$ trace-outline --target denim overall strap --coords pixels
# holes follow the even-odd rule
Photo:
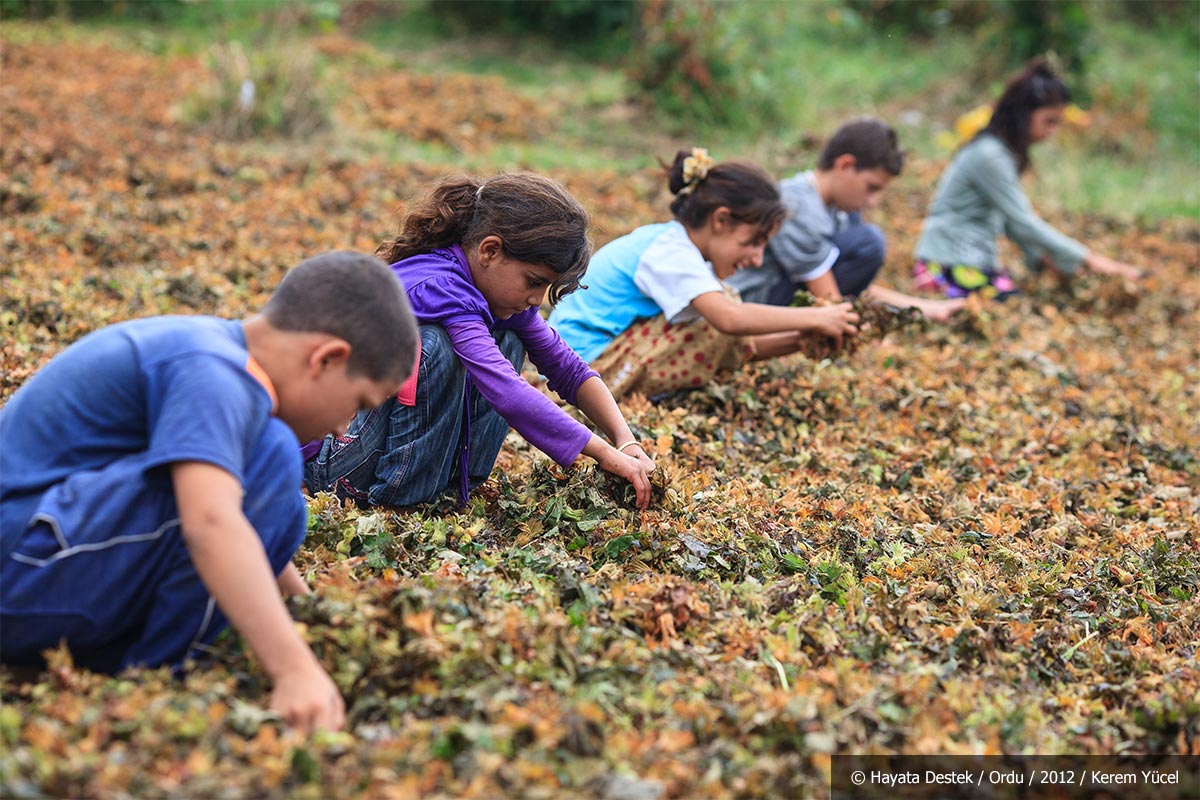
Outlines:
[[[477,485],[487,478],[509,429],[506,420],[483,398],[453,350],[449,336],[440,325],[420,325],[422,349],[415,405],[408,406],[391,399],[378,409],[358,413],[345,437],[327,437],[320,454],[306,464],[305,480],[311,491],[333,491],[350,496],[363,505],[406,506],[435,501],[445,492],[455,492],[462,506],[466,504],[472,483]],[[498,344],[515,369],[524,359],[523,343],[513,331],[498,333]],[[460,474],[455,482],[455,467]]]
[[[459,464],[460,470],[459,501],[459,507],[465,507],[468,503],[470,488],[469,468],[471,436],[471,408],[470,397],[473,386],[473,382],[468,374],[464,381],[462,398],[463,432],[460,442]]]

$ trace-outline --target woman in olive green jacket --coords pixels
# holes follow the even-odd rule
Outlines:
[[[1049,268],[1069,276],[1084,268],[1096,273],[1137,279],[1140,270],[1090,250],[1087,246],[1059,232],[1036,215],[1022,189],[1019,176],[1029,167],[1029,146],[1052,137],[1071,98],[1069,90],[1042,59],[1034,59],[1008,85],[994,107],[989,124],[956,154],[940,180],[915,251],[914,279],[919,289],[940,291],[950,297],[963,297],[974,291],[1000,298],[1016,292],[1015,284],[997,260],[997,237],[1003,232],[1023,250],[1027,264],[1034,269]]]

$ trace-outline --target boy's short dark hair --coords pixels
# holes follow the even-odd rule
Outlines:
[[[818,169],[830,170],[838,157],[848,154],[854,156],[857,170],[882,168],[895,177],[902,172],[906,153],[899,147],[897,135],[893,129],[877,118],[862,117],[843,124],[825,144],[818,162]]]
[[[305,260],[287,272],[267,303],[263,313],[272,326],[280,330],[325,333],[343,339],[351,345],[351,352],[347,367],[352,374],[365,376],[374,381],[389,379],[402,381],[411,373],[417,348],[418,330],[403,284],[387,265],[375,257],[348,251],[334,251]]]

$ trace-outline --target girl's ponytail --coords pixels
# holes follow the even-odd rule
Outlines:
[[[547,292],[551,304],[578,287],[591,254],[588,214],[560,183],[530,172],[501,173],[485,181],[462,177],[447,178],[441,181],[411,209],[402,221],[399,233],[379,247],[376,254],[390,264],[412,256],[459,244],[468,250],[491,234],[502,239],[504,254],[514,260],[550,267],[558,276]]]
[[[671,165],[663,165],[667,174],[668,187],[675,196],[669,207],[675,218],[689,229],[702,227],[717,208],[726,207],[735,222],[755,225],[762,234],[770,234],[783,220],[787,213],[775,183],[760,168],[747,162],[729,161],[715,164],[702,147],[678,151]]]
[[[706,149],[702,148],[694,148],[690,151],[684,150],[678,151],[672,164],[667,168],[668,178],[668,186],[673,195],[684,196],[691,194],[707,176],[714,164]]]
[[[474,216],[482,183],[465,176],[446,178],[431,188],[404,217],[400,229],[394,238],[386,241],[377,249],[376,254],[390,265],[411,256],[450,246],[463,241],[467,235]]]
[[[1036,57],[1027,62],[1021,71],[1011,78],[995,105],[989,123],[977,136],[987,133],[995,136],[1005,143],[1016,159],[1019,174],[1023,172],[1030,166],[1030,125],[1033,112],[1046,106],[1064,106],[1071,102],[1072,96],[1069,89],[1044,57]]]

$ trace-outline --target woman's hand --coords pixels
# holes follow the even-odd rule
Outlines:
[[[637,508],[644,510],[649,506],[652,494],[652,489],[649,476],[656,466],[639,445],[631,445],[622,452],[610,446],[606,446],[606,451],[596,460],[600,467],[611,474],[624,478],[634,486]]]
[[[926,319],[937,322],[946,322],[955,314],[964,308],[966,303],[966,298],[936,299],[929,299],[921,298],[911,304],[918,309]]]
[[[1100,275],[1117,276],[1127,280],[1136,281],[1143,277],[1143,271],[1137,267],[1115,260],[1091,251],[1084,259],[1084,265],[1091,271]]]

